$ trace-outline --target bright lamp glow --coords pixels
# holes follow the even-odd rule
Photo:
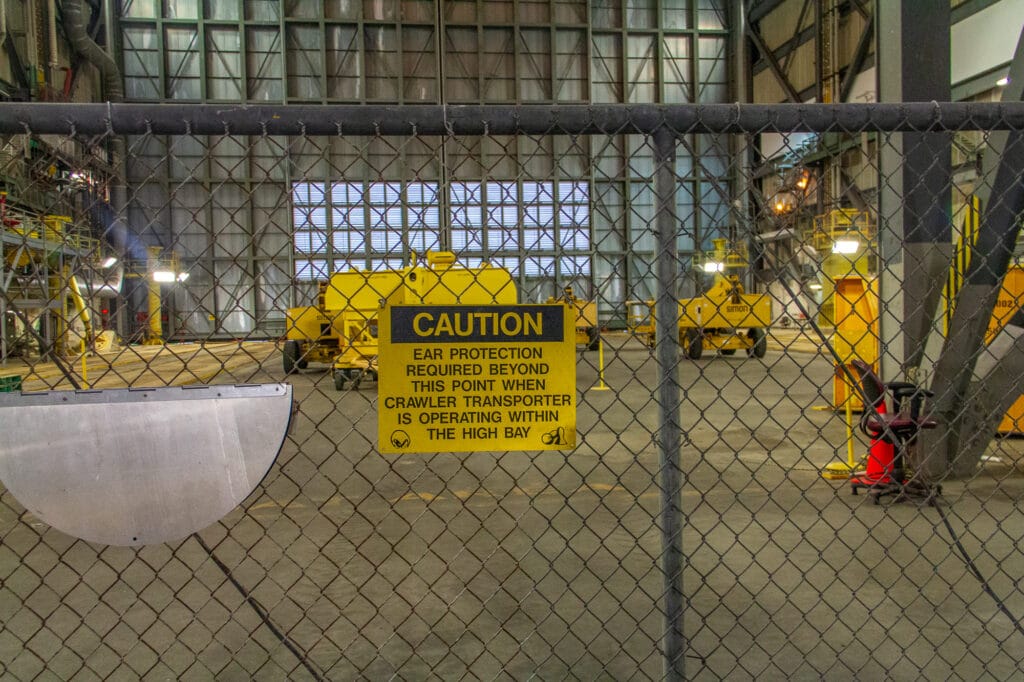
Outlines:
[[[166,283],[175,281],[175,275],[172,271],[160,270],[152,272],[152,278],[154,282]]]
[[[837,240],[833,243],[832,252],[835,254],[843,254],[847,255],[856,253],[860,247],[860,242],[856,240]]]
[[[114,266],[118,261],[117,257],[109,256],[103,261],[102,266],[104,268],[109,268]]]
[[[819,283],[813,283],[808,285],[808,288],[812,290],[821,290],[823,286]]]
[[[190,273],[186,272],[182,272],[177,274],[177,281],[180,282],[184,282],[189,278],[190,274]]]
[[[719,262],[706,262],[703,264],[703,268],[706,273],[720,272],[724,270],[724,264]]]
[[[996,85],[1000,87],[1004,87],[1008,85],[1010,81],[1009,77],[1003,77],[996,81]]]

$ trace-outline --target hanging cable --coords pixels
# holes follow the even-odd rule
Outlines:
[[[948,518],[943,511],[941,505],[937,503],[933,506],[938,512],[954,544],[959,551],[967,567],[981,585],[984,592],[989,595],[996,604],[999,610],[1008,618],[1019,633],[1024,634],[1024,628],[1018,619],[1014,617],[1005,604],[997,595],[985,579],[956,534]]]

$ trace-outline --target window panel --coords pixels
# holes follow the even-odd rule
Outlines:
[[[569,257],[563,257],[559,259],[559,268],[563,277],[572,277],[589,276],[591,273],[591,259],[586,256],[573,256]]]
[[[553,191],[553,183],[527,182],[523,182],[523,199],[524,203],[541,203],[553,201],[554,194]]]
[[[428,228],[436,230],[440,227],[440,210],[438,206],[408,206],[409,219],[408,223],[410,228]]]
[[[479,251],[483,249],[482,238],[482,233],[478,230],[453,229],[451,239],[453,249],[457,251],[468,250],[472,250]]]
[[[519,232],[517,227],[513,225],[505,227],[487,229],[487,246],[490,251],[518,251],[520,246],[519,236]]]
[[[297,204],[321,204],[324,200],[324,183],[300,183],[293,184],[293,201]]]
[[[524,248],[527,250],[553,250],[554,246],[554,241],[553,234],[548,231],[526,229],[523,231],[524,239]]]
[[[325,280],[328,276],[327,260],[295,260],[295,279],[302,281],[308,281]]]
[[[453,207],[452,218],[452,223],[454,226],[467,227],[479,227],[483,225],[482,214],[482,207],[478,206]]]
[[[523,273],[529,277],[550,277],[555,275],[555,259],[552,257],[526,257],[523,263]]]
[[[481,199],[481,183],[452,183],[451,188],[451,198],[453,204],[457,203],[461,204],[476,203],[480,203]]]
[[[321,253],[325,253],[327,240],[326,236],[326,232],[311,232],[297,231],[294,236],[294,240],[296,252],[304,254]]]
[[[327,228],[326,215],[326,207],[296,206],[293,210],[293,217],[295,229]]]
[[[198,32],[195,26],[184,28],[165,28],[164,38],[165,44],[165,60],[167,79],[167,95],[169,99],[179,99],[196,100],[200,99],[200,68]]]
[[[361,255],[365,250],[365,237],[363,232],[342,230],[333,232],[332,244],[334,252],[339,255],[356,254]]]

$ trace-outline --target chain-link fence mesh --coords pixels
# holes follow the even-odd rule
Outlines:
[[[929,104],[822,107],[216,108],[135,105],[7,108],[0,158],[3,195],[0,306],[3,389],[28,391],[288,381],[298,405],[284,449],[257,490],[220,522],[178,542],[139,548],[94,545],[49,528],[5,490],[0,505],[0,667],[7,678],[612,678],[1010,678],[1021,666],[1023,616],[1021,394],[1024,275],[1015,258],[1022,205],[1019,106]],[[377,321],[383,299],[415,304],[568,302],[577,315],[577,447],[569,451],[478,451],[381,454],[377,436]],[[915,382],[938,393],[913,412],[885,389],[874,380]],[[440,362],[427,392],[456,393]],[[4,444],[52,438],[48,433],[4,433]],[[439,420],[487,412],[458,405]],[[501,384],[462,391],[482,397],[502,393]],[[861,495],[851,495],[850,471],[863,473]]]

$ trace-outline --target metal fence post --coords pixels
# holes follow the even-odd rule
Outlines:
[[[677,340],[679,312],[675,286],[679,275],[677,251],[677,222],[675,202],[676,186],[674,170],[676,157],[675,136],[669,128],[662,126],[654,133],[654,151],[656,167],[655,201],[658,253],[656,269],[658,287],[655,314],[659,396],[659,427],[657,439],[660,457],[661,495],[662,565],[665,589],[665,626],[664,633],[665,677],[670,680],[684,680],[683,583],[682,579],[683,561],[682,539],[683,513],[681,502],[682,473],[680,463],[682,432],[679,413],[680,389],[677,373],[679,354]]]

